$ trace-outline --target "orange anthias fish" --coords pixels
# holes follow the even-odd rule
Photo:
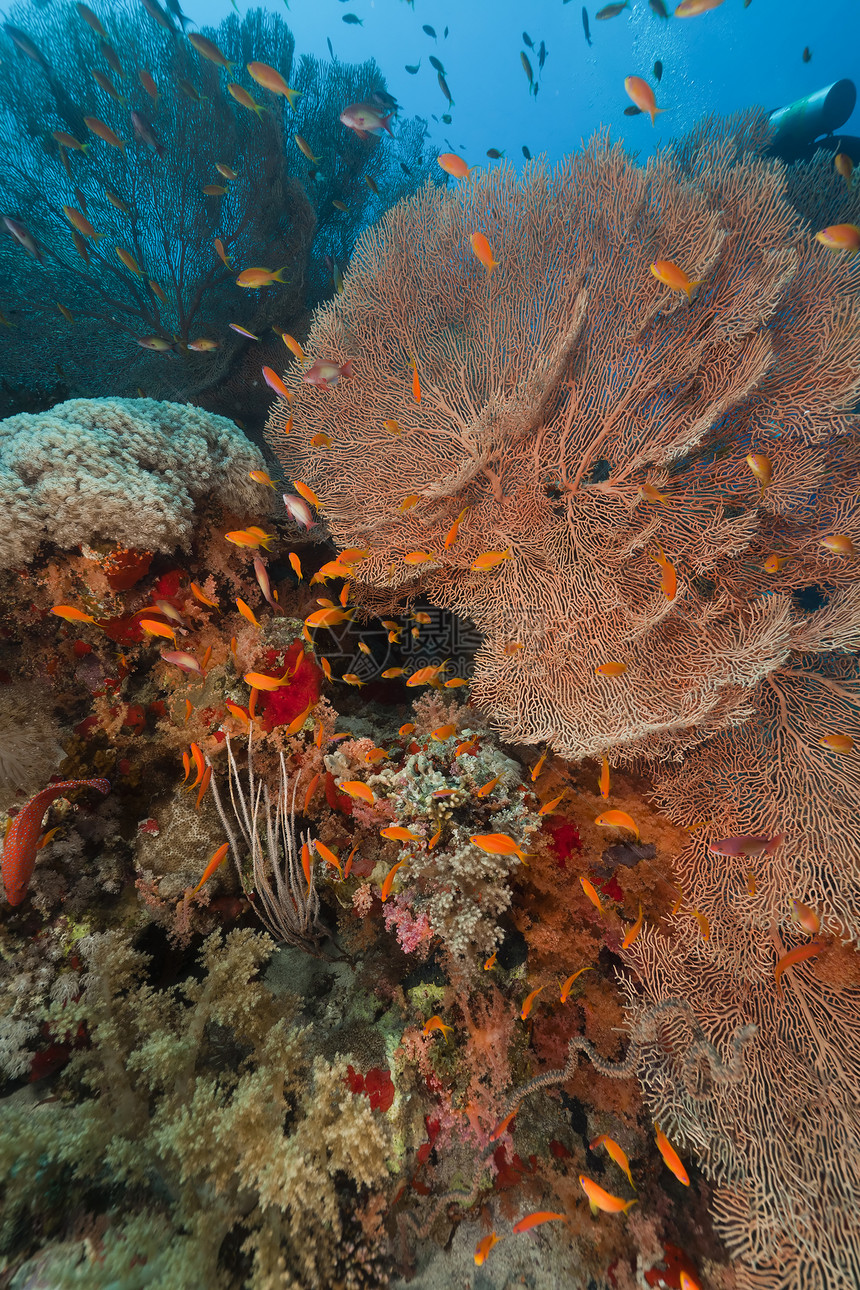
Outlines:
[[[190,589],[195,598],[201,603],[210,607],[219,608],[217,601],[211,598],[204,593],[197,583],[192,581],[190,584]]]
[[[653,126],[657,114],[666,110],[657,107],[653,91],[646,81],[636,76],[628,76],[623,83],[626,92],[636,106],[643,112],[649,115]]]
[[[437,156],[437,161],[440,166],[445,172],[458,179],[467,178],[468,176],[475,167],[469,167],[463,158],[456,154],[450,153],[444,153]]]
[[[814,909],[793,897],[790,902],[792,907],[791,918],[806,931],[815,935],[820,931],[821,923],[820,917]]]
[[[511,1128],[512,1123],[518,1112],[519,1107],[518,1105],[496,1125],[489,1135],[489,1141],[492,1142],[496,1141],[507,1131]]]
[[[263,547],[268,550],[276,535],[265,533],[261,528],[254,528],[231,531],[225,534],[225,540],[241,548],[256,549]]]
[[[677,577],[675,568],[665,555],[661,546],[657,543],[659,555],[655,555],[649,552],[649,558],[655,561],[661,568],[661,586],[666,600],[673,601],[675,597],[677,588]]]
[[[273,369],[265,365],[261,370],[266,385],[281,398],[288,402],[292,402],[293,397],[292,393],[288,390],[283,381]]]
[[[708,845],[708,850],[713,854],[734,857],[746,857],[764,854],[772,855],[785,838],[786,834],[781,834],[769,839],[765,836],[745,835],[737,835],[717,841]]]
[[[504,561],[512,558],[510,547],[504,551],[492,551],[484,552],[475,559],[470,566],[473,571],[488,571],[494,569]]]
[[[772,462],[765,454],[747,454],[745,459],[749,467],[759,484],[762,498],[772,478]]]
[[[585,894],[601,915],[605,914],[604,908],[601,902],[599,894],[593,884],[584,876],[580,876],[580,883]]]
[[[106,795],[111,789],[110,781],[103,778],[94,778],[63,781],[50,785],[31,798],[12,820],[5,838],[0,866],[5,893],[10,905],[17,906],[25,899],[34,868],[43,818],[50,804],[70,791],[83,787],[91,787]]]
[[[487,271],[488,277],[499,263],[494,257],[492,249],[485,234],[481,232],[476,232],[470,236],[471,247],[476,257]]]
[[[626,1201],[611,1194],[606,1191],[591,1179],[584,1175],[579,1175],[579,1182],[588,1198],[592,1213],[596,1215],[600,1211],[611,1213],[627,1212],[631,1207],[637,1203],[636,1199]]]
[[[537,814],[541,816],[552,813],[564,797],[568,790],[566,788],[561,794],[542,805]],[[482,792],[479,789],[479,794]]]
[[[227,855],[229,848],[229,843],[224,843],[215,851],[206,866],[199,882],[193,890],[192,894],[196,894],[215,871]]]
[[[406,684],[407,688],[413,688],[421,685],[430,684],[436,681],[440,674],[444,672],[447,664],[445,663],[439,665],[430,665],[420,669],[415,672],[407,679]]]
[[[476,1266],[482,1266],[484,1263],[490,1251],[499,1239],[495,1232],[496,1231],[492,1231],[478,1242],[475,1249],[474,1260]]]
[[[610,767],[607,759],[604,755],[602,759],[601,773],[598,785],[600,794],[604,800],[608,800],[610,785]]]
[[[341,865],[337,857],[331,849],[320,841],[315,840],[314,846],[320,857],[337,870],[342,878],[342,870]]]
[[[846,153],[839,152],[834,157],[834,167],[836,170],[845,181],[849,189],[851,189],[854,166],[852,158]]]
[[[677,1153],[659,1127],[655,1123],[656,1145],[667,1166],[680,1182],[686,1186],[690,1185],[689,1177]]]
[[[371,787],[362,781],[338,781],[338,789],[351,797],[365,801],[368,805],[373,805],[376,799]]]
[[[311,613],[305,621],[308,628],[330,628],[351,620],[352,612],[330,606],[329,608],[322,608]]]
[[[466,507],[461,510],[459,514],[453,522],[446,535],[444,542],[444,547],[447,551],[452,546],[457,537],[460,524],[470,508]]]
[[[780,979],[784,972],[789,968],[806,961],[819,953],[823,947],[819,941],[813,941],[808,943],[795,947],[780,958],[775,967],[775,984],[777,988],[777,992],[781,995]]]
[[[261,105],[256,103],[248,92],[241,86],[236,83],[231,82],[227,87],[227,91],[234,100],[242,106],[249,110],[254,112],[261,118],[266,109]]]
[[[627,665],[621,662],[613,661],[609,661],[595,666],[595,674],[611,677],[621,676],[628,670]]]
[[[701,281],[690,280],[686,272],[670,260],[658,260],[650,265],[650,270],[654,277],[670,289],[686,293],[688,300],[692,302],[692,290],[701,285]],[[643,485],[640,491],[650,500],[666,501],[662,495],[648,485]],[[646,488],[651,489],[646,494]]]
[[[70,622],[78,622],[93,623],[96,621],[94,617],[73,606],[63,605],[52,606],[51,613]]]
[[[151,619],[141,617],[138,621],[141,629],[148,635],[171,639],[176,646],[176,637],[174,629],[167,624]]]
[[[412,368],[413,372],[412,385],[412,392],[414,400],[419,405],[422,400],[422,392],[417,364],[417,359],[412,357],[409,364]]]
[[[676,8],[674,12],[676,17],[685,18],[698,15],[711,10],[723,3],[723,0],[681,0],[681,2]]]
[[[577,978],[582,974],[590,970],[594,970],[592,966],[587,966],[578,970],[566,979],[561,987],[560,996],[560,1002],[565,1003],[570,993],[572,987]]]
[[[260,628],[261,624],[254,614],[249,605],[241,598],[237,598],[236,602],[239,613],[253,626]]]
[[[270,66],[264,63],[255,61],[247,64],[248,73],[259,85],[273,93],[287,98],[291,107],[295,107],[295,100],[302,92],[289,88],[280,73]]]
[[[526,1020],[528,1017],[534,1002],[537,996],[542,990],[544,986],[539,986],[530,992],[525,999],[521,1007],[520,1016],[522,1020]]]
[[[643,925],[644,915],[642,906],[640,901],[639,906],[639,912],[637,920],[627,931],[622,942],[622,949],[628,949],[637,939],[642,929]]]
[[[434,729],[431,733],[431,737],[438,741],[445,741],[456,733],[456,723],[448,723]]]
[[[855,254],[860,248],[860,226],[846,223],[827,227],[815,234],[815,240],[828,249],[835,250],[845,250]]]
[[[405,862],[405,858],[395,863],[389,870],[385,877],[380,890],[380,899],[384,904],[390,894],[393,884],[396,875]]]
[[[525,1216],[513,1225],[512,1232],[518,1234],[528,1231],[537,1226],[550,1221],[566,1221],[566,1215],[560,1213],[548,1211],[536,1211]]]
[[[526,857],[514,839],[505,834],[497,833],[478,835],[471,835],[470,842],[486,853],[494,855],[516,855],[521,861],[525,863]]]
[[[640,839],[638,826],[629,814],[623,811],[613,809],[603,813],[595,819],[595,824],[600,827],[611,827],[628,829],[636,836],[637,843]]]
[[[229,71],[233,65],[214,42],[197,33],[190,33],[187,37],[190,43],[200,55],[220,67]]]
[[[390,840],[405,842],[416,842],[421,841],[421,837],[403,826],[389,826],[380,830],[380,835]]]
[[[279,678],[253,671],[244,675],[244,681],[253,688],[269,692],[273,691],[290,684],[292,678],[288,672]]]
[[[497,964],[497,956],[498,950],[496,949],[485,961],[482,968],[486,971],[492,970]]]
[[[819,540],[819,545],[832,553],[842,555],[852,555],[856,554],[856,549],[852,540],[848,534],[830,534]]]
[[[258,290],[276,283],[282,283],[284,280],[282,276],[284,269],[271,270],[264,267],[250,267],[239,274],[236,280],[236,285],[246,289],[253,289]]]
[[[602,1134],[589,1144],[589,1150],[594,1151],[600,1146],[604,1146],[612,1159],[626,1175],[631,1185],[634,1186],[627,1155],[618,1143],[606,1134]]]
[[[453,1031],[453,1027],[444,1023],[438,1015],[433,1015],[425,1024],[421,1033],[426,1037],[433,1031],[437,1030],[443,1033],[447,1042],[448,1033]]]
[[[694,909],[690,912],[697,922],[702,938],[706,941],[710,939],[711,933],[710,923],[706,916],[698,910]]]
[[[819,741],[819,746],[825,747],[835,752],[842,754],[849,754],[854,748],[855,744],[853,738],[845,734],[837,733],[831,733],[823,736]]]

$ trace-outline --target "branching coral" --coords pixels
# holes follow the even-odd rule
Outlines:
[[[284,435],[285,411],[274,410],[266,435],[288,474],[311,483],[337,544],[372,550],[355,570],[357,594],[368,608],[392,605],[417,594],[471,618],[483,634],[472,694],[510,739],[549,743],[570,757],[599,754],[613,746],[668,756],[751,715],[751,687],[787,657],[795,611],[789,592],[803,584],[842,587],[852,576],[845,562],[818,546],[833,531],[860,535],[853,499],[857,452],[847,441],[860,379],[859,266],[820,249],[785,196],[784,168],[754,154],[756,116],[703,129],[685,149],[655,155],[643,167],[601,135],[551,173],[533,164],[521,181],[505,166],[452,194],[428,190],[398,207],[360,241],[344,293],[317,315],[308,344],[310,354],[354,361],[355,376],[328,392],[307,386],[291,370],[293,432]],[[656,284],[648,265],[669,257],[703,283],[694,304]],[[770,457],[774,482],[762,495],[745,459],[749,452]],[[489,276],[468,243],[484,231],[500,264]],[[660,550],[677,573],[677,595],[661,591]],[[487,550],[510,556],[491,572],[474,571],[473,562]],[[774,550],[795,557],[777,578],[761,567]],[[422,402],[413,402],[408,361],[416,358]],[[627,665],[619,678],[594,673],[608,660]],[[320,430],[333,440],[324,452],[312,445]],[[403,559],[417,550],[429,553],[423,567]],[[393,439],[383,424],[393,417],[404,432]],[[444,540],[464,507],[457,539]]]
[[[201,976],[172,989],[156,990],[143,979],[147,961],[117,932],[94,937],[81,946],[88,961],[78,1000],[53,1006],[52,1020],[70,1032],[85,1023],[93,1046],[76,1054],[63,1076],[65,1087],[76,1099],[44,1103],[36,1110],[4,1102],[0,1173],[4,1181],[5,1244],[8,1251],[48,1206],[73,1213],[66,1196],[73,1178],[80,1206],[106,1214],[101,1236],[108,1258],[101,1263],[99,1245],[76,1244],[45,1252],[55,1281],[99,1287],[124,1282],[132,1267],[150,1264],[173,1290],[236,1285],[238,1245],[253,1264],[253,1284],[328,1288],[342,1275],[337,1244],[357,1193],[385,1185],[389,1150],[385,1117],[348,1089],[345,1061],[310,1060],[305,1050],[306,1033],[294,1025],[289,1006],[277,1002],[255,975],[272,950],[266,936],[243,931],[208,938],[200,955]]]
[[[0,569],[25,563],[32,558],[41,541],[50,541],[63,548],[114,540],[138,549],[172,552],[176,546],[187,547],[192,530],[195,504],[211,494],[226,508],[237,512],[262,511],[266,505],[265,489],[247,478],[249,470],[262,468],[262,456],[230,421],[190,406],[147,400],[78,399],[64,403],[42,414],[23,414],[0,421],[0,477],[7,513],[0,550]]]

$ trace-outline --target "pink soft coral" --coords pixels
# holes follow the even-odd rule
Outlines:
[[[422,911],[416,915],[409,903],[408,893],[402,891],[393,902],[386,904],[383,911],[386,930],[395,930],[399,944],[406,954],[417,953],[420,959],[426,958],[433,935],[432,929],[426,914]]]

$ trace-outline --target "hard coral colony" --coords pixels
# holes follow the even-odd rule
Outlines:
[[[0,475],[8,517],[0,541],[0,808],[4,812],[0,1051],[0,1255],[4,1284],[369,1290],[388,1285],[506,1284],[816,1290],[860,1284],[856,1203],[860,893],[853,823],[860,798],[860,598],[857,591],[860,339],[860,193],[847,152],[783,164],[763,113],[707,120],[642,163],[602,131],[560,164],[472,166],[449,150],[430,163],[422,125],[403,119],[376,65],[298,58],[287,26],[261,11],[197,32],[176,2],[129,1],[104,12],[82,4],[14,9],[1,37],[15,53],[0,98],[21,129],[8,143],[2,259],[27,305],[10,319],[10,375],[47,299],[66,327],[92,326],[92,369],[63,374],[56,396],[37,382],[0,426]],[[627,77],[628,113],[663,123],[663,62],[653,78]],[[524,98],[538,99],[549,51],[523,31]],[[429,59],[453,122],[442,35],[428,23]],[[237,401],[269,457],[224,416]],[[54,176],[41,192],[20,185],[37,161]],[[718,7],[684,0],[678,18]],[[116,345],[133,354],[117,377]]]

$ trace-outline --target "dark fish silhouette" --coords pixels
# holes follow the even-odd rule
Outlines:
[[[533,71],[530,61],[524,51],[520,52],[521,62],[529,83],[529,93],[533,92],[535,89]]]
[[[164,30],[176,36],[177,30],[170,16],[160,5],[157,0],[141,0],[142,5],[146,11],[156,22]]]
[[[431,65],[438,72],[445,75],[445,69],[441,61],[433,55],[429,56],[429,61]]]
[[[526,160],[530,160],[532,156],[529,149],[526,145],[522,145],[522,153]]]
[[[589,46],[593,45],[592,44],[589,27],[589,22],[587,10],[583,5],[582,12],[582,20],[585,37]]]
[[[660,18],[668,20],[669,14],[663,0],[649,0],[649,5],[653,12]]]
[[[629,7],[629,0],[623,0],[623,3],[612,3],[605,6],[598,11],[595,16],[597,20],[606,20],[618,16],[624,9]]]
[[[182,11],[178,0],[166,0],[167,7],[170,12],[180,23],[184,32],[186,24],[192,21]]]
[[[491,159],[500,159],[504,154],[503,152],[495,148],[489,148],[486,153],[487,157]]]
[[[437,79],[440,87],[450,106],[453,105],[453,100],[446,79],[441,73],[437,73]]]
[[[528,33],[524,31],[522,34],[522,38],[525,44],[530,48],[534,49],[534,44]]]
[[[450,125],[452,122],[452,117],[449,113],[442,114],[441,120],[445,123]]]
[[[334,54],[333,49],[330,38],[327,37],[327,44],[331,58],[334,59]]]
[[[434,39],[434,41],[437,40],[437,35],[433,27],[426,24],[422,26],[422,29],[426,34]]]
[[[807,63],[811,61],[812,55],[811,51],[809,47],[805,47],[802,54],[803,63]]]
[[[642,114],[642,110],[634,105],[629,106],[624,108],[624,115],[632,117]]]
[[[349,13],[342,16],[342,22],[352,25],[364,25],[363,20],[353,13]]]
[[[540,70],[542,70],[544,66],[548,52],[543,40],[541,40],[539,51],[538,50],[539,66]]]
[[[662,80],[663,68],[662,61],[658,60],[654,62],[653,74],[658,83]]]
[[[3,25],[6,33],[20,51],[33,61],[37,63],[45,70],[49,71],[49,65],[44,56],[32,40],[22,30],[7,22]]]
[[[420,59],[419,64],[415,65],[405,65],[405,69],[409,74],[414,75],[419,71],[420,65]]]

